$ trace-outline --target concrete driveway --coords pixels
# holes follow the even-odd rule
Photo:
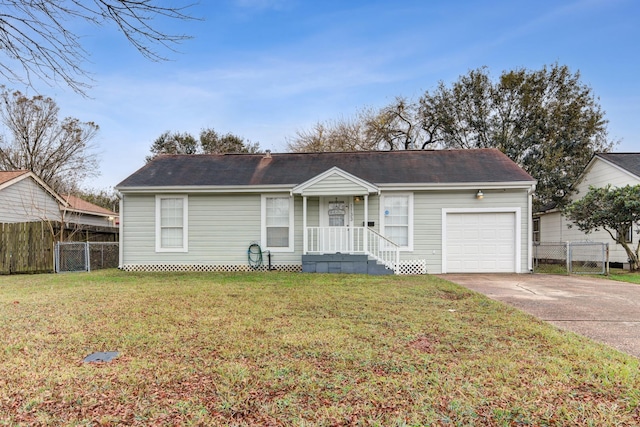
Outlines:
[[[640,285],[626,283],[588,277],[536,274],[445,274],[440,277],[486,295],[490,298],[506,303],[563,329],[569,330],[603,343],[640,358]]]

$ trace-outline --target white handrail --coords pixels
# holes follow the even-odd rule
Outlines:
[[[397,273],[397,269],[399,265],[399,257],[400,253],[398,245],[392,241],[373,230],[369,228],[366,228],[367,232],[367,254],[383,263],[383,264]]]

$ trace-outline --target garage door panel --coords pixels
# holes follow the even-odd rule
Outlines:
[[[446,222],[446,268],[447,272],[516,272],[515,248],[516,224],[514,212],[475,212],[473,213],[447,213]]]

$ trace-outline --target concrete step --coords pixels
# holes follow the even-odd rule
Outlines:
[[[321,255],[302,255],[302,264],[303,272],[355,274],[388,275],[394,274],[393,270],[387,268],[382,264],[371,258],[365,255],[343,254],[325,254]]]

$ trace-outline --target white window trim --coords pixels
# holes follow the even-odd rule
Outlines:
[[[162,195],[156,195],[155,200],[155,223],[156,245],[156,252],[188,252],[188,195],[176,195],[164,194]],[[179,248],[163,248],[161,245],[161,199],[183,199],[183,247]]]
[[[294,197],[287,193],[276,193],[272,194],[261,194],[261,234],[262,250],[267,250],[271,252],[294,252]],[[271,247],[267,246],[266,208],[266,202],[267,198],[289,198],[289,247]]]
[[[379,208],[380,227],[379,229],[381,234],[384,235],[385,227],[385,215],[384,202],[385,196],[407,196],[408,198],[408,238],[408,245],[399,247],[399,250],[405,252],[413,251],[414,245],[414,193],[384,193],[380,195]]]

